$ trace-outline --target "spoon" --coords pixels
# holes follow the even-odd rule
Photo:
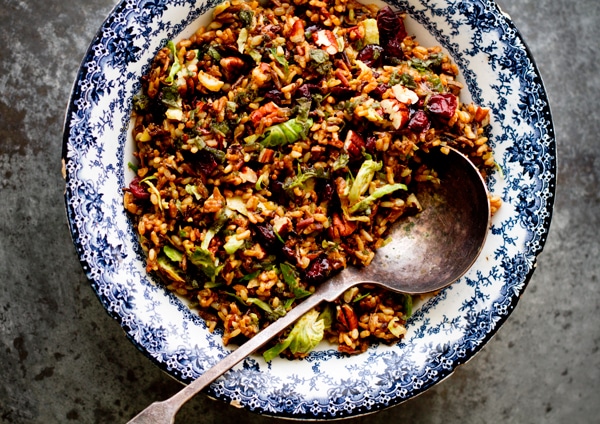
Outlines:
[[[391,290],[407,294],[422,294],[442,289],[458,279],[469,269],[478,257],[485,240],[490,223],[490,211],[486,185],[477,169],[465,156],[452,148],[446,155],[436,149],[426,155],[429,167],[437,171],[441,181],[438,187],[418,190],[417,195],[423,212],[395,224],[391,230],[390,242],[378,250],[371,264],[363,268],[349,267],[320,285],[313,294],[286,314],[233,351],[172,397],[164,401],[154,402],[131,420],[127,424],[161,424],[174,423],[176,413],[184,403],[246,357],[254,352],[322,301],[333,301],[353,286],[364,283],[377,284]]]

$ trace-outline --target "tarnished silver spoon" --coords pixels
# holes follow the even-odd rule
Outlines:
[[[416,194],[424,210],[415,216],[395,224],[390,235],[391,241],[377,251],[372,263],[367,267],[360,268],[350,267],[320,285],[313,294],[293,309],[232,352],[179,392],[167,400],[153,403],[131,420],[128,424],[161,424],[174,423],[176,414],[183,404],[231,368],[258,349],[322,301],[333,301],[353,286],[366,283],[377,284],[393,291],[410,294],[422,294],[442,289],[458,279],[470,268],[479,255],[487,234],[490,223],[490,209],[486,186],[479,172],[466,157],[452,148],[446,155],[437,150],[427,154],[428,165],[438,172],[441,182],[435,189],[421,190]]]

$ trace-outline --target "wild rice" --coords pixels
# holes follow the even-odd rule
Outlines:
[[[421,165],[421,159],[433,146],[454,146],[469,156],[484,174],[495,165],[485,129],[490,120],[488,108],[459,102],[458,68],[438,46],[424,47],[404,31],[402,14],[349,0],[314,0],[274,1],[266,5],[235,0],[216,6],[213,23],[199,29],[188,39],[170,43],[158,52],[147,75],[142,78],[142,91],[134,100],[135,178],[124,193],[124,206],[131,215],[147,255],[147,270],[160,274],[169,290],[190,298],[210,329],[222,328],[224,343],[251,337],[311,293],[325,279],[349,265],[367,266],[385,240],[387,230],[399,217],[420,211],[414,192],[419,181],[435,185],[437,174]],[[402,338],[411,308],[411,296],[389,293],[374,285],[350,289],[342,298],[319,309],[319,319],[327,323],[323,336],[348,353],[362,352],[374,341],[394,342]],[[307,355],[306,350],[282,351],[291,358]],[[496,210],[502,201],[492,196],[492,208]]]

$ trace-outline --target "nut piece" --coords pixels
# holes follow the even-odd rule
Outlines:
[[[297,18],[293,25],[291,31],[289,35],[289,40],[295,44],[302,43],[304,40],[305,42],[304,24],[302,20]]]
[[[328,30],[320,30],[313,34],[313,39],[316,45],[320,46],[330,55],[335,55],[339,51],[338,47],[338,42],[335,36],[332,31]]]
[[[226,80],[231,82],[236,80],[243,71],[246,66],[245,62],[239,57],[225,57],[220,60],[220,65]]]
[[[353,159],[361,157],[363,151],[365,147],[365,143],[361,135],[352,130],[349,130],[346,137],[344,144],[344,148]]]

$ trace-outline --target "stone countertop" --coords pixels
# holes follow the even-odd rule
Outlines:
[[[60,162],[65,109],[78,66],[96,31],[117,0],[95,0],[87,2],[0,0],[0,155],[0,333],[0,423],[123,423],[152,401],[174,394],[181,386],[153,365],[128,341],[118,324],[109,318],[92,291],[78,261],[66,223]],[[598,325],[600,254],[600,161],[599,148],[600,121],[594,113],[600,109],[600,78],[599,65],[600,3],[596,0],[501,0],[502,9],[510,15],[523,35],[544,78],[553,111],[558,143],[558,185],[551,231],[533,277],[513,314],[482,351],[445,381],[411,401],[376,414],[344,421],[352,424],[397,422],[462,424],[494,422],[513,423],[596,423],[600,414],[600,329]],[[201,395],[186,405],[177,418],[180,423],[219,423],[240,422],[267,424],[285,422],[230,407]]]

